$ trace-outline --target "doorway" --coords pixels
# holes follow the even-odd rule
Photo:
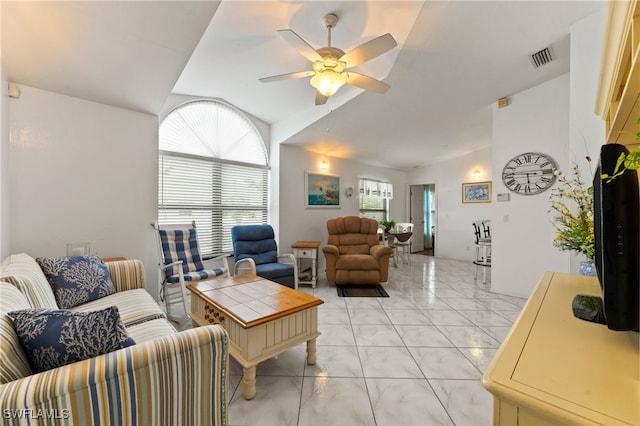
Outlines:
[[[410,205],[410,220],[414,225],[412,244],[412,253],[435,256],[436,218],[436,207],[435,184],[421,184],[419,185],[411,185],[409,201]]]

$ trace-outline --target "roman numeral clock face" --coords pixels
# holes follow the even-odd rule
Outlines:
[[[502,178],[504,183],[508,189],[516,193],[524,195],[535,195],[543,192],[552,186],[555,181],[556,177],[553,172],[557,167],[553,159],[545,154],[537,153],[525,153],[512,158],[504,167],[502,173]]]

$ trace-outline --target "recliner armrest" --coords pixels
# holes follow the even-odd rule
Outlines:
[[[296,259],[294,255],[292,254],[281,254],[276,257],[278,258],[277,259],[278,263],[289,264],[293,265],[294,273],[294,289],[298,289],[298,264]]]
[[[243,274],[251,274],[256,275],[256,266],[255,261],[251,258],[245,258],[237,261],[234,266],[234,275]]]
[[[382,245],[374,245],[370,247],[370,254],[376,258],[379,261],[383,256],[392,254],[392,250],[390,247]]]
[[[296,257],[292,254],[281,254],[277,256],[277,259],[278,263],[283,263],[292,264],[297,267]]]
[[[339,251],[337,246],[333,245],[327,245],[322,248],[322,249],[325,254],[328,254],[336,256],[336,257],[339,256]]]

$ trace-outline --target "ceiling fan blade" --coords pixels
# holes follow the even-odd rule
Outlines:
[[[277,30],[278,32],[284,39],[295,47],[298,51],[302,55],[312,62],[319,61],[323,60],[322,56],[308,43],[292,30],[288,29]]]
[[[258,79],[262,82],[270,82],[284,80],[300,78],[314,76],[315,72],[311,70],[307,71],[303,71],[284,74],[267,77],[262,78]]]
[[[392,35],[388,33],[364,43],[348,52],[343,55],[339,60],[346,62],[347,67],[353,67],[372,59],[388,51],[398,45]]]
[[[322,94],[318,91],[316,91],[315,101],[315,105],[317,106],[320,105],[324,105],[327,101],[328,97]]]
[[[368,76],[353,72],[349,71],[343,73],[346,78],[346,82],[351,85],[367,90],[382,94],[386,92],[390,87],[389,85],[383,82]]]

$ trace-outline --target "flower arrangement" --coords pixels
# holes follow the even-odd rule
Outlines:
[[[552,191],[550,198],[551,210],[554,214],[553,225],[557,232],[553,245],[563,251],[572,251],[583,255],[590,260],[594,259],[595,246],[594,239],[593,187],[586,188],[580,176],[578,165],[574,164],[571,178],[566,177],[561,171],[555,169],[554,173],[557,177],[558,184]]]

